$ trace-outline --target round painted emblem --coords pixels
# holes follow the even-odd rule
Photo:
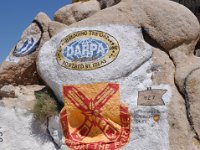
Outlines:
[[[70,34],[63,39],[61,41],[58,49],[56,55],[57,60],[60,65],[68,69],[75,70],[93,70],[104,66],[107,65],[112,62],[116,59],[119,53],[120,49],[119,45],[116,39],[112,36],[107,33],[99,31],[93,30],[83,30],[85,31],[80,31]]]
[[[22,57],[30,54],[35,51],[38,45],[40,38],[32,36],[28,36],[28,37],[18,42],[18,44],[16,46],[14,52],[13,50],[13,55],[17,57]]]

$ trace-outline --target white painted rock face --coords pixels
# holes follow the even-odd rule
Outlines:
[[[100,82],[104,82],[128,76],[131,73],[139,67],[145,62],[151,58],[152,52],[151,47],[145,43],[140,32],[140,30],[132,26],[118,25],[104,25],[100,26],[92,27],[72,28],[61,32],[44,45],[40,51],[38,58],[37,64],[37,68],[39,73],[42,78],[53,90],[58,97],[61,102],[63,102],[62,89],[62,84],[79,84]],[[103,53],[105,57],[101,58],[97,55],[94,54],[98,52],[94,50],[94,53],[86,52],[86,58],[82,57],[85,61],[80,59],[76,60],[77,57],[74,55],[74,62],[76,63],[71,63],[72,65],[80,63],[80,69],[82,64],[91,64],[91,71],[85,71],[78,69],[67,69],[58,63],[56,58],[56,54],[62,40],[67,38],[66,36],[75,32],[84,30],[87,31],[98,31],[102,32],[106,36],[110,35],[110,39],[106,39],[106,37],[100,37],[100,35],[92,36],[92,39],[96,39],[102,41],[108,45],[111,44],[107,41],[111,39],[111,43],[114,42],[114,46],[119,45],[115,51],[113,60],[109,60],[108,56],[112,55],[110,48],[107,52]],[[81,50],[84,54],[84,40],[88,40],[89,32],[86,36],[76,37],[67,42],[62,47],[63,49],[74,41],[78,41],[82,40],[82,46],[80,43]],[[64,56],[65,63],[73,61]],[[92,56],[97,57],[92,61],[88,60],[94,57]],[[66,55],[66,53],[62,52],[61,51],[61,55]],[[106,52],[107,47],[103,47]],[[88,51],[92,51],[91,47]],[[74,54],[75,54],[75,50],[72,50]],[[93,64],[92,62],[96,62],[97,64]],[[119,53],[117,52],[119,48]],[[104,61],[110,62],[108,63]]]
[[[145,43],[141,34],[140,30],[132,26],[120,25],[100,25],[102,26],[73,28],[61,32],[44,45],[39,54],[37,65],[40,74],[42,78],[53,90],[61,102],[66,103],[60,114],[60,122],[53,117],[49,122],[49,130],[54,140],[60,148],[81,150],[82,149],[106,149],[145,150],[143,149],[153,150],[157,149],[162,150],[169,150],[169,126],[167,118],[168,105],[171,98],[171,89],[169,85],[154,85],[151,78],[152,74],[152,61],[151,57],[152,53],[152,47]]]
[[[34,121],[33,120],[33,115],[27,111],[22,109],[16,108],[12,108],[12,109],[0,106],[0,149],[5,150],[37,150],[35,149],[42,150],[56,150],[56,149],[53,143],[45,131],[40,130],[40,126]]]

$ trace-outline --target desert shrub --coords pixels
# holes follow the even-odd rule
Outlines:
[[[36,101],[33,109],[33,113],[36,120],[38,120],[43,123],[48,120],[47,119],[47,118],[58,114],[58,107],[56,101],[49,90],[45,88],[46,89],[44,89],[40,91],[35,92]]]

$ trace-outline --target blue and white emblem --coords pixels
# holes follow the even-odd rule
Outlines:
[[[83,62],[96,60],[100,59],[105,56],[108,52],[109,51],[109,47],[107,43],[103,41],[93,38],[83,38],[74,41],[68,44],[64,50],[63,49],[63,54],[64,58],[70,61],[78,61]]]
[[[82,31],[75,32],[73,33],[68,35],[64,38],[61,41],[58,49],[56,55],[57,62],[62,66],[68,69],[75,70],[92,70],[100,68],[107,65],[112,62],[116,59],[119,53],[120,49],[119,45],[116,39],[112,36],[107,33],[101,31],[91,30],[84,30]]]
[[[19,41],[19,42],[16,46],[15,51],[14,49],[13,55],[17,57],[22,57],[27,55],[30,54],[35,51],[38,45],[39,41],[40,40],[32,36],[28,36],[27,38],[21,41]]]

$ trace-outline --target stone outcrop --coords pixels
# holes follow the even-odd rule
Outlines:
[[[56,12],[54,17],[55,21],[57,21],[63,23],[67,25],[70,25],[74,23],[82,20],[87,18],[91,16],[100,10],[100,5],[98,1],[94,0],[91,1],[81,2],[70,4],[72,5],[67,5],[61,8]]]
[[[33,107],[36,99],[34,93],[36,91],[38,91],[44,88],[44,86],[35,85],[31,85],[29,86],[20,86],[12,87],[15,92],[15,98],[8,97],[4,97],[4,98],[0,100],[0,134],[1,132],[0,137],[2,141],[0,139],[0,148],[3,149],[10,149],[10,150],[14,149],[19,150],[26,149],[33,150],[37,149],[46,150],[48,149],[55,150],[57,149],[53,142],[52,141],[50,135],[46,132],[47,126],[43,124],[43,126],[41,123],[34,119],[34,116],[32,112]]]
[[[44,150],[56,150],[56,148],[52,142],[50,137],[49,136],[46,132],[45,128],[42,127],[37,121],[33,120],[33,116],[32,113],[28,112],[27,110],[16,108],[9,108],[0,106],[0,114],[1,112],[0,121],[1,123],[0,128],[1,126],[0,131],[3,135],[1,136],[3,140],[0,144],[0,148],[3,149],[14,149],[19,150],[26,149],[33,150],[37,149]]]
[[[6,97],[10,97],[14,98],[15,96],[15,88],[11,85],[5,85],[7,86],[3,86],[0,90],[0,98]]]
[[[0,82],[1,86],[5,84],[39,84],[40,82],[39,78],[36,71],[36,65],[35,63],[38,51],[46,41],[50,38],[47,31],[48,24],[51,20],[43,13],[39,13],[31,24],[23,33],[20,40],[10,53],[6,60],[5,60],[1,66],[0,71]]]
[[[200,8],[200,1],[196,0],[172,0],[183,5],[189,9],[195,14],[198,19],[200,19],[200,10],[199,12]]]
[[[9,55],[0,67],[0,87],[7,84],[19,85],[20,84],[25,85],[38,84],[42,83],[37,73],[36,68],[36,60],[38,53],[38,52],[45,42],[49,40],[52,36],[66,27],[64,24],[58,23],[54,21],[51,21],[49,17],[44,13],[40,12],[35,18],[32,22],[23,33],[19,41],[16,45],[11,51]]]
[[[6,112],[0,119],[4,126],[0,126],[0,132],[12,131],[13,123],[17,130],[22,130],[22,121],[26,125],[23,131],[26,141],[30,141],[35,144],[24,144],[19,148],[40,149],[56,149],[49,139],[50,135],[57,148],[61,150],[70,149],[93,149],[156,150],[196,150],[200,149],[199,107],[200,87],[199,75],[200,71],[200,60],[198,50],[200,24],[193,13],[183,6],[173,1],[153,0],[98,0],[92,0],[84,2],[77,2],[60,8],[55,14],[55,21],[51,21],[45,14],[39,14],[23,34],[21,39],[9,57],[11,61],[18,61],[21,52],[22,58],[27,60],[34,55],[37,60],[37,73],[58,98],[59,104],[64,105],[59,115],[50,117],[47,124],[49,136],[32,118],[33,114],[29,112],[33,106],[35,98],[32,93],[42,86],[22,86],[14,87],[14,98],[3,98],[0,102],[0,112]],[[35,83],[31,77],[27,83],[25,78],[18,79],[12,78],[6,79],[7,74],[2,74],[0,69],[0,81],[7,83],[18,84],[23,82],[27,84],[38,83],[38,78]],[[23,77],[22,68],[15,67],[22,75],[18,76],[12,72],[16,78]],[[23,43],[27,43],[29,52],[23,50]],[[17,141],[10,140],[11,146],[16,145]],[[30,43],[38,46],[35,51]],[[38,131],[44,138],[38,139]],[[16,132],[10,133],[11,139]],[[10,148],[4,144],[3,149]],[[42,139],[46,140],[41,145]],[[18,139],[24,139],[20,135]],[[6,68],[4,63],[2,68]]]
[[[103,137],[103,133],[98,130],[94,130],[93,134],[86,131],[82,131],[81,120],[88,117],[84,110],[85,108],[87,113],[87,109],[110,120],[112,128],[119,128],[114,124],[118,124],[116,115],[109,116],[112,109],[109,103],[101,109],[106,113],[95,112],[92,106],[95,105],[92,101],[96,92],[94,87],[100,90],[103,86],[103,83],[109,85],[111,89],[118,86],[111,83],[119,84],[120,104],[116,102],[112,106],[123,104],[128,105],[131,118],[131,123],[130,140],[122,149],[160,149],[164,150],[169,149],[198,149],[200,145],[191,143],[197,143],[199,129],[197,128],[198,121],[197,117],[199,113],[193,102],[197,101],[198,93],[190,92],[190,87],[185,85],[188,74],[194,69],[199,67],[199,58],[194,55],[195,47],[199,38],[199,31],[200,27],[197,18],[186,8],[172,1],[152,0],[145,1],[137,0],[123,0],[115,6],[100,11],[86,19],[71,25],[65,30],[46,43],[40,52],[37,63],[38,71],[42,78],[53,90],[61,102],[65,101],[65,105],[60,114],[61,123],[64,134],[60,141],[65,137],[70,141],[70,139],[65,132],[69,133],[73,138],[73,134],[78,135],[78,131],[73,133],[71,130],[72,126],[81,132],[80,134],[85,137],[86,142],[90,136],[95,137],[91,141],[96,142],[99,137]],[[108,64],[99,64],[99,67],[93,67],[97,65],[92,63],[100,58],[103,58],[96,54],[99,49],[88,48],[94,52],[87,55],[83,52],[84,42],[89,36],[92,40],[89,43],[100,36],[102,41],[112,41],[113,39],[105,34],[106,32],[117,40],[120,48],[119,55],[113,55],[117,58]],[[155,106],[140,106],[137,100],[142,100],[142,104],[149,105],[145,100],[156,100],[153,98],[157,98],[158,104],[153,103]],[[73,114],[75,111],[79,120],[76,125],[73,120]],[[188,118],[187,113],[194,116],[193,125]],[[148,95],[153,90],[164,95]],[[191,111],[185,104],[185,100],[190,104]],[[198,81],[195,77],[196,84],[194,89],[198,89]],[[47,63],[46,55],[51,60],[46,67]],[[199,74],[195,71],[191,78]],[[187,101],[187,93],[191,98]],[[81,110],[84,115],[78,115]],[[88,129],[92,123],[87,123]],[[71,148],[74,146],[64,143]],[[140,58],[142,53],[144,61]],[[78,99],[80,106],[76,105]],[[87,108],[87,103],[89,107],[91,102],[91,107]],[[127,137],[129,131],[126,129]],[[87,30],[90,34],[84,33]],[[149,44],[149,49],[145,46]],[[186,93],[183,89],[188,89]],[[89,90],[92,94],[87,94]],[[100,34],[96,31],[103,32]],[[146,53],[142,52],[146,49]],[[141,92],[145,94],[137,94]],[[134,45],[135,41],[138,44]],[[115,53],[118,50],[114,49]],[[193,126],[193,131],[190,130]],[[139,98],[137,96],[144,96]],[[112,139],[110,143],[112,146]],[[96,146],[91,144],[90,146]]]

